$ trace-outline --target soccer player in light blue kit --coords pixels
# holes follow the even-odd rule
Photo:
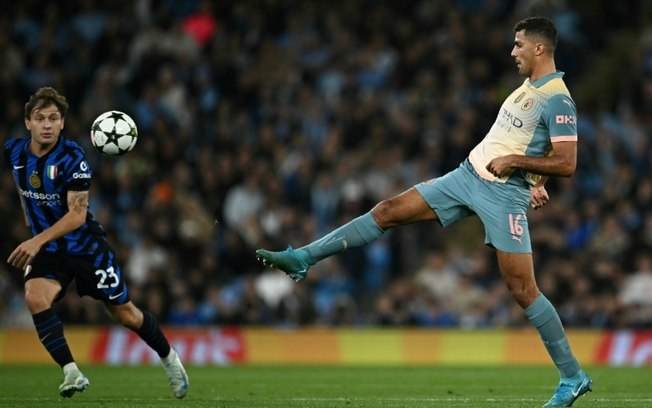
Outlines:
[[[338,228],[320,239],[300,248],[276,252],[260,249],[256,251],[257,257],[267,265],[281,269],[295,281],[304,279],[310,266],[327,257],[345,250],[366,245],[378,238],[388,229],[418,222],[435,221],[446,227],[467,216],[478,215],[485,228],[485,243],[496,250],[501,275],[513,297],[539,332],[546,349],[559,370],[561,379],[553,395],[544,407],[570,407],[579,396],[591,391],[592,380],[581,368],[572,352],[559,317],[551,302],[539,291],[534,274],[532,251],[526,213],[529,206],[537,210],[550,199],[543,185],[548,176],[570,177],[576,169],[577,146],[576,107],[562,78],[564,73],[556,70],[554,54],[557,43],[557,33],[553,23],[545,17],[529,17],[514,25],[515,40],[511,54],[524,81],[503,103],[494,124],[484,138],[470,153],[468,158],[456,169],[441,177],[421,183],[392,198],[380,202],[369,212]]]

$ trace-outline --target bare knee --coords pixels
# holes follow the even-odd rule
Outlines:
[[[388,228],[393,227],[392,211],[393,205],[390,200],[384,200],[375,205],[371,212],[374,218],[380,227],[384,229]]]
[[[25,302],[27,307],[31,314],[35,314],[46,310],[50,308],[51,304],[46,297],[45,294],[27,290],[25,293]]]
[[[498,259],[501,271],[502,277],[516,302],[523,308],[528,307],[538,297],[540,293],[536,283],[532,262],[532,258],[530,254],[511,254],[498,251]]]
[[[46,310],[50,308],[54,300],[61,290],[61,286],[57,281],[41,278],[35,278],[27,281],[25,285],[25,302],[31,314],[35,314]]]
[[[540,292],[538,288],[535,284],[524,284],[524,281],[523,284],[519,284],[509,288],[512,296],[515,300],[522,308],[526,308],[533,303],[538,296]]]
[[[109,309],[115,320],[124,326],[133,330],[137,330],[142,326],[143,320],[143,314],[133,303],[129,302],[123,305],[114,306],[110,306]]]

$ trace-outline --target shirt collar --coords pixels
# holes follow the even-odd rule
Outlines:
[[[538,88],[545,84],[551,80],[557,78],[561,78],[564,76],[565,72],[561,71],[557,71],[555,72],[544,76],[532,83],[529,82],[529,79],[527,79],[528,83],[532,86],[536,88]]]

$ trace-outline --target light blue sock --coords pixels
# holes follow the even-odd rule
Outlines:
[[[368,244],[379,238],[384,232],[372,216],[371,211],[354,219],[348,223],[340,227],[321,238],[299,249],[307,251],[311,259],[311,265],[327,257],[345,250],[348,248],[358,248]]]
[[[542,293],[532,304],[525,309],[525,314],[537,329],[546,348],[553,361],[558,368],[562,378],[571,378],[577,374],[580,370],[579,364],[573,354],[559,317],[553,306]]]

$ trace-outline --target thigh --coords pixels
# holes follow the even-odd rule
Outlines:
[[[480,218],[485,228],[485,244],[499,250],[511,253],[532,253],[527,214],[529,199],[529,190],[519,187],[482,181],[487,184],[486,188],[480,189],[474,197],[473,208]]]
[[[382,229],[386,229],[418,222],[427,221],[433,221],[437,220],[436,214],[432,210],[418,191],[413,187],[400,194],[377,204],[371,211],[376,221]]]
[[[453,224],[461,219],[475,214],[470,205],[472,198],[473,185],[478,182],[469,171],[461,166],[441,177],[423,182],[418,184],[414,187],[436,215],[437,219],[442,226],[446,227]]]
[[[71,257],[73,260],[72,265],[75,270],[75,279],[77,287],[77,291],[80,296],[86,295],[109,304],[120,305],[128,302],[129,298],[125,281],[120,267],[116,261],[115,254],[111,248],[107,248],[96,254]]]
[[[58,253],[44,251],[40,251],[33,259],[31,265],[32,267],[29,273],[24,276],[26,293],[28,289],[34,293],[50,295],[54,294],[51,300],[51,303],[58,301],[65,296],[67,288],[74,278],[74,273],[69,266],[69,263],[65,255]],[[57,287],[60,289],[53,294],[53,287]],[[45,282],[51,283],[51,285]]]

